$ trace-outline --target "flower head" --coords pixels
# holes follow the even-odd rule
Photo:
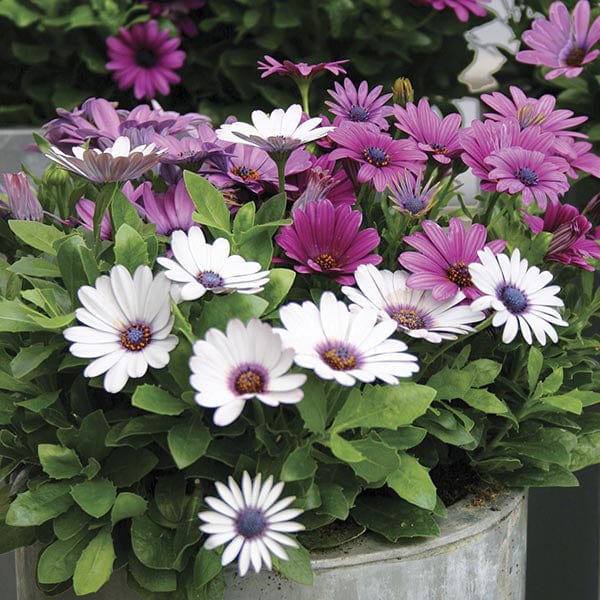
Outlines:
[[[505,344],[514,340],[519,330],[527,343],[533,344],[532,331],[540,344],[545,345],[547,335],[554,343],[559,340],[553,325],[568,325],[554,307],[562,307],[564,302],[555,295],[560,291],[560,286],[547,286],[552,279],[552,274],[548,271],[541,272],[537,267],[529,267],[527,259],[521,259],[519,250],[515,249],[510,257],[505,254],[496,255],[488,248],[478,252],[480,262],[470,264],[469,268],[474,284],[484,295],[472,302],[472,308],[479,310],[491,309],[495,312],[492,323],[496,327],[504,326],[502,339]]]
[[[433,343],[456,339],[457,334],[464,334],[474,331],[470,324],[485,319],[484,313],[475,311],[468,305],[461,304],[465,297],[461,292],[446,301],[440,302],[434,299],[429,290],[416,290],[407,286],[408,273],[404,271],[377,270],[373,265],[360,265],[354,274],[358,288],[343,286],[342,291],[354,304],[349,309],[372,308],[377,310],[380,319],[392,319],[397,325],[398,330],[415,338],[421,338]]]
[[[486,15],[486,9],[481,5],[490,1],[488,0],[412,0],[417,4],[430,6],[436,10],[440,11],[446,9],[452,9],[458,19],[462,22],[467,22],[469,17],[469,13],[482,17]]]
[[[343,122],[371,123],[383,130],[389,129],[389,124],[385,118],[392,114],[392,107],[386,104],[392,97],[391,93],[382,94],[383,87],[381,85],[374,87],[370,92],[366,81],[362,81],[357,88],[349,78],[345,78],[342,86],[338,82],[334,82],[334,90],[327,91],[334,101],[326,101],[325,103],[333,114],[337,116],[336,125]]]
[[[263,565],[270,571],[272,567],[271,554],[282,560],[288,560],[288,555],[282,546],[298,547],[297,542],[285,534],[301,531],[304,527],[293,520],[304,511],[288,508],[296,498],[290,497],[278,500],[283,490],[284,483],[273,484],[273,477],[269,476],[263,484],[261,473],[252,480],[247,472],[243,472],[241,488],[230,476],[226,487],[221,481],[214,483],[219,497],[206,497],[205,502],[213,510],[200,512],[198,516],[203,523],[199,529],[208,536],[204,546],[208,551],[228,543],[221,557],[222,566],[226,566],[238,558],[238,568],[240,576],[245,576],[251,564],[255,572],[259,572]]]
[[[158,22],[154,20],[133,25],[130,30],[120,27],[118,36],[107,38],[106,42],[109,59],[106,68],[114,72],[114,77],[120,89],[128,89],[132,87],[136,98],[154,98],[157,92],[165,95],[169,94],[171,84],[179,83],[180,78],[175,71],[183,65],[185,58],[185,52],[178,49],[180,42],[179,38],[172,38],[168,29],[159,31]]]
[[[239,417],[247,400],[254,398],[269,406],[275,406],[300,402],[304,396],[301,387],[306,382],[306,374],[288,373],[293,363],[294,351],[283,348],[281,339],[271,326],[256,319],[251,319],[246,326],[238,319],[233,319],[228,322],[225,334],[214,328],[207,332],[205,339],[194,344],[190,367],[192,374],[190,378],[191,386],[198,392],[195,397],[197,404],[209,408],[216,408],[213,418],[215,425],[227,426]]]
[[[313,78],[324,71],[328,71],[335,76],[346,73],[342,65],[349,63],[348,59],[341,60],[310,65],[304,62],[296,63],[289,60],[285,60],[281,62],[266,54],[263,61],[258,60],[258,70],[263,72],[260,78],[265,78],[275,74],[282,76],[286,75],[296,79],[306,79]]]
[[[247,261],[238,255],[230,255],[230,243],[224,238],[218,238],[211,244],[207,243],[200,228],[194,225],[187,234],[182,231],[174,231],[171,240],[171,248],[174,258],[158,257],[157,262],[167,269],[166,276],[179,286],[179,296],[184,300],[194,300],[200,298],[208,291],[219,294],[235,291],[244,294],[253,294],[262,291],[269,278],[269,271],[261,271],[260,263]]]
[[[513,194],[521,193],[524,205],[530,205],[534,199],[542,210],[546,207],[547,199],[558,202],[558,194],[563,194],[570,188],[565,175],[568,166],[564,159],[557,157],[550,157],[540,152],[528,150],[517,147],[499,149],[484,160],[491,168],[488,177],[495,182],[497,191]]]
[[[426,98],[421,98],[418,105],[408,102],[405,108],[397,104],[393,110],[397,120],[396,127],[407,134],[416,141],[420,149],[430,154],[437,162],[448,164],[461,150],[458,134],[461,123],[461,116],[457,113],[449,114],[442,119],[436,112],[432,110]]]
[[[294,349],[296,365],[313,370],[321,379],[336,380],[340,385],[353,386],[357,381],[370,382],[379,379],[391,385],[399,384],[398,377],[409,377],[418,370],[416,357],[405,352],[408,346],[399,340],[389,339],[396,330],[396,322],[390,319],[377,323],[378,315],[375,309],[366,308],[352,313],[343,302],[337,301],[333,292],[324,292],[321,297],[319,307],[308,300],[301,305],[293,303],[282,307],[279,312],[284,329],[277,330],[286,346]]]
[[[351,158],[360,164],[357,177],[360,183],[371,181],[376,190],[382,192],[402,172],[406,169],[416,173],[423,169],[423,164],[427,158],[426,154],[419,150],[415,142],[411,140],[395,140],[389,135],[365,125],[356,123],[346,123],[335,130],[329,137],[340,146],[330,153],[331,159]]]
[[[407,285],[414,289],[431,290],[434,299],[441,302],[452,298],[461,290],[469,299],[477,296],[468,267],[470,263],[478,260],[477,252],[486,246],[487,230],[482,224],[473,224],[467,231],[461,219],[452,218],[446,232],[436,222],[427,220],[422,223],[423,233],[418,232],[404,238],[405,242],[419,252],[403,252],[398,259],[401,265],[413,273],[407,280]],[[494,240],[487,245],[493,253],[501,252],[505,246],[505,240]]]
[[[600,248],[598,232],[592,230],[592,223],[584,216],[580,214],[578,209],[572,205],[549,202],[543,218],[535,216],[522,210],[523,219],[535,234],[545,231],[553,234],[545,259],[551,261],[574,265],[592,272],[595,268],[586,261],[590,259],[600,259]]]
[[[432,207],[435,202],[435,198],[440,188],[440,182],[432,185],[431,179],[427,184],[423,185],[424,170],[420,172],[416,178],[410,171],[406,171],[390,184],[390,193],[389,198],[392,202],[392,206],[401,212],[417,218],[427,213]]]
[[[344,204],[335,207],[328,199],[317,202],[309,202],[304,209],[293,209],[293,225],[283,227],[275,239],[279,246],[285,251],[287,256],[300,264],[294,267],[298,273],[323,273],[333,278],[340,283],[352,284],[354,280],[353,273],[359,264],[367,263],[374,264],[381,262],[381,256],[371,253],[379,243],[380,237],[374,228],[359,230],[363,214]]]
[[[522,38],[523,42],[532,49],[519,51],[516,56],[516,60],[523,63],[546,66],[553,68],[544,77],[550,80],[562,75],[568,78],[579,77],[585,65],[595,60],[600,53],[598,49],[592,50],[593,46],[600,40],[600,17],[596,18],[590,27],[590,5],[588,0],[578,0],[571,17],[564,2],[556,1],[551,4],[549,10],[549,19],[541,18],[534,20],[531,29],[524,32]]]
[[[176,336],[170,334],[174,321],[170,307],[170,281],[162,274],[153,277],[150,268],[144,265],[139,266],[132,277],[123,265],[115,265],[108,275],[99,276],[94,286],[84,286],[79,289],[78,296],[83,307],[76,309],[75,316],[82,325],[66,328],[63,336],[72,343],[69,349],[74,356],[95,359],[84,369],[84,377],[95,377],[104,373],[104,389],[110,393],[117,393],[124,387],[129,378],[140,378],[146,373],[148,366],[158,369],[165,367],[169,361],[169,352],[174,349],[178,341]]]
[[[198,33],[198,29],[193,18],[188,15],[192,10],[200,8],[205,5],[205,0],[141,0],[143,4],[148,5],[150,15],[154,18],[160,17],[170,19],[175,25],[179,31],[190,37],[195,37]]]
[[[120,181],[125,181],[138,178],[158,163],[163,150],[157,150],[154,144],[143,145],[132,148],[129,138],[122,136],[117,138],[113,145],[103,151],[96,148],[86,148],[82,146],[72,147],[72,154],[67,154],[53,145],[46,153],[47,157],[64,168],[96,183]]]
[[[12,218],[19,220],[36,221],[41,221],[43,218],[43,209],[39,201],[31,189],[27,175],[23,172],[15,173],[3,173],[2,178],[7,199],[5,202],[0,201],[0,210],[5,210],[9,212]]]
[[[280,108],[276,109],[269,115],[259,110],[253,111],[251,116],[253,124],[238,122],[224,124],[216,131],[219,139],[230,142],[245,144],[263,149],[267,152],[280,154],[289,152],[319,138],[326,136],[335,127],[320,127],[321,118],[311,118],[302,122],[303,111],[300,105],[295,104],[284,110]]]
[[[172,185],[164,192],[155,192],[151,189],[151,185],[147,181],[142,190],[141,198],[143,205],[139,203],[139,196],[136,206],[146,221],[156,224],[156,232],[160,235],[169,235],[175,231],[188,231],[194,224],[192,217],[195,207],[187,190],[184,180],[180,179],[177,184]]]

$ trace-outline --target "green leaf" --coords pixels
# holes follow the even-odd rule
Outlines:
[[[56,264],[41,258],[24,257],[18,260],[11,265],[8,270],[14,273],[33,277],[48,278],[57,278],[61,276],[60,270]]]
[[[393,430],[388,430],[378,431],[377,436],[387,445],[399,450],[405,450],[414,447],[421,443],[427,434],[426,430],[418,427],[408,426]]]
[[[59,445],[49,444],[40,444],[37,449],[42,468],[52,479],[70,479],[80,473],[82,465],[76,453],[71,449]]]
[[[334,433],[358,427],[378,427],[392,429],[405,425],[410,425],[417,418],[425,413],[436,395],[436,390],[429,387],[409,382],[402,382],[396,386],[365,386],[362,395],[357,388],[353,389],[344,405],[336,417],[331,429]]]
[[[331,482],[319,483],[319,491],[322,501],[321,506],[315,511],[319,514],[327,514],[341,520],[346,520],[349,514],[350,507],[342,486]]]
[[[115,243],[114,247],[115,259],[115,263],[124,265],[132,275],[138,266],[149,264],[149,258],[146,243],[140,234],[132,227],[126,223],[121,225],[115,236]]]
[[[570,464],[570,450],[576,445],[576,437],[572,434],[565,431],[554,428],[546,428],[538,431],[532,435],[516,437],[505,440],[501,443],[502,448],[506,448],[519,455],[525,456],[544,462],[557,464],[566,467]]]
[[[310,554],[303,546],[296,548],[286,548],[289,560],[281,560],[273,556],[273,562],[275,569],[285,577],[300,584],[309,586],[313,584],[314,576],[310,561]]]
[[[109,454],[109,450],[105,444],[105,438],[110,428],[103,411],[99,409],[85,416],[81,421],[76,448],[80,455],[86,458],[94,458],[100,460],[104,459]]]
[[[0,332],[22,332],[37,331],[43,329],[31,318],[31,314],[22,303],[16,300],[7,300],[0,297]]]
[[[370,530],[382,535],[391,542],[395,542],[402,538],[423,537],[437,537],[440,533],[440,529],[430,511],[419,508],[395,496],[367,495],[363,494],[357,498],[356,505],[351,514],[356,521]]]
[[[76,485],[71,488],[71,496],[80,507],[88,514],[96,518],[100,518],[111,510],[116,498],[116,489],[113,483],[106,479],[95,479],[97,480],[85,481]]]
[[[494,394],[485,389],[470,389],[465,394],[462,399],[470,406],[485,413],[502,415],[511,412],[508,406]]]
[[[73,537],[83,529],[90,521],[90,516],[83,512],[78,506],[74,505],[69,510],[55,518],[53,522],[53,529],[56,536],[59,540],[67,540]]]
[[[366,530],[364,526],[358,524],[351,519],[347,519],[344,523],[337,522],[330,525],[326,525],[314,530],[301,533],[298,536],[299,541],[310,550],[334,548],[353,540],[363,535]]]
[[[95,208],[93,218],[93,230],[96,241],[100,241],[101,224],[104,217],[109,210],[112,202],[120,186],[119,182],[111,182],[103,185],[103,186],[98,196],[95,200]]]
[[[77,562],[89,542],[88,531],[80,531],[78,534],[65,540],[58,540],[46,547],[40,556],[37,566],[37,574],[38,582],[42,584],[57,584],[66,581],[71,578],[74,574]]]
[[[117,495],[111,511],[111,521],[113,525],[120,521],[131,518],[137,517],[142,515],[146,512],[148,503],[140,496],[136,494],[127,492],[122,492]]]
[[[207,550],[203,547],[201,547],[196,556],[193,569],[193,589],[201,588],[217,576],[222,571],[221,561],[217,552]]]
[[[110,528],[103,528],[87,546],[84,550],[77,562],[73,578],[73,587],[76,595],[83,595],[97,592],[103,585],[109,581],[113,571],[113,565],[116,557]]]
[[[569,470],[574,471],[600,463],[600,431],[593,431],[588,433],[583,433],[578,436],[577,443],[571,454],[571,461],[569,466]]]
[[[113,199],[110,209],[111,222],[113,231],[117,233],[124,223],[133,228],[136,232],[141,233],[142,229],[142,221],[134,205],[121,191],[117,191]]]
[[[211,436],[207,427],[203,424],[201,415],[195,414],[185,421],[174,426],[168,433],[167,439],[169,450],[178,468],[183,469],[187,467],[203,456],[206,451],[211,440]]]
[[[117,448],[111,452],[103,467],[102,475],[110,479],[118,487],[128,487],[139,481],[154,469],[158,462],[158,459],[154,453],[144,448],[135,449],[125,448]]]
[[[581,400],[576,395],[577,390],[574,390],[567,394],[548,396],[540,398],[540,401],[544,404],[557,408],[563,411],[569,412],[578,415],[582,413],[583,407]]]
[[[197,212],[196,217],[201,224],[217,229],[222,232],[230,233],[230,213],[223,196],[218,190],[203,177],[188,171],[184,171],[184,179],[187,190],[193,202]]]
[[[277,268],[270,270],[269,281],[260,295],[269,303],[266,312],[271,312],[277,308],[286,298],[289,291],[295,280],[295,272],[288,269]]]
[[[32,527],[17,527],[9,525],[3,522],[0,522],[0,555],[2,555],[22,547],[33,544],[36,539],[35,529]]]
[[[528,356],[527,370],[528,376],[528,385],[530,392],[534,391],[538,382],[543,365],[543,355],[541,351],[534,346],[531,346]]]
[[[244,233],[252,229],[254,224],[256,207],[254,202],[247,202],[236,213],[233,224],[233,228],[234,240],[239,241]]]
[[[137,558],[147,567],[155,569],[172,569],[175,559],[173,549],[174,532],[159,525],[145,515],[133,518],[131,530],[131,541],[133,549]]]
[[[19,379],[25,378],[37,369],[43,363],[56,352],[57,348],[55,345],[40,344],[22,347],[17,354],[12,360],[10,364],[10,368],[13,376]]]
[[[145,384],[137,387],[132,397],[132,405],[151,413],[174,416],[180,415],[188,406],[181,400],[173,396],[166,391],[156,386]]]
[[[332,434],[329,441],[329,445],[334,455],[336,456],[346,463],[351,463],[363,461],[365,456],[349,442],[337,434]]]
[[[20,493],[11,504],[6,515],[6,523],[13,526],[26,527],[40,525],[66,511],[73,503],[69,493],[69,484],[65,482],[45,483],[35,490]]]
[[[51,392],[37,396],[29,400],[17,402],[15,404],[35,413],[41,413],[45,409],[53,405],[58,400],[59,392],[55,391],[56,392]]]
[[[564,376],[562,367],[555,370],[545,379],[537,384],[534,394],[534,398],[538,398],[554,394],[559,390],[563,383]]]
[[[158,477],[154,493],[154,498],[156,506],[161,514],[166,520],[177,523],[182,519],[186,498],[185,493],[186,483],[184,475],[180,472],[170,474]]]
[[[36,249],[56,257],[57,253],[54,243],[66,237],[64,233],[55,227],[47,225],[34,221],[30,221],[10,220],[8,224],[12,232],[22,241],[26,244]]]
[[[461,398],[471,389],[471,385],[473,378],[473,374],[462,370],[456,370],[445,367],[438,371],[428,380],[427,385],[435,389],[437,393],[435,399],[439,401],[444,400],[449,400],[457,398]]]
[[[59,246],[57,256],[64,283],[69,293],[74,304],[78,305],[77,294],[78,290],[84,285],[93,285],[100,274],[97,264],[91,251],[87,246],[83,238],[77,234],[73,234],[62,242]]]
[[[203,303],[202,312],[198,320],[194,325],[194,331],[199,337],[203,337],[207,330],[212,327],[224,331],[230,319],[237,318],[246,323],[252,318],[259,317],[264,313],[268,306],[268,302],[262,298],[252,295],[247,295],[234,293],[229,295],[221,296],[216,296],[210,300]]]
[[[317,434],[323,434],[325,431],[327,415],[327,400],[325,394],[324,385],[323,381],[310,374],[306,382],[303,386],[304,397],[299,403],[295,405],[303,420],[306,428],[310,431]]]
[[[500,363],[487,359],[478,359],[467,364],[461,371],[471,376],[471,381],[470,386],[476,388],[482,387],[495,382],[502,368]]]
[[[317,465],[311,454],[311,445],[305,445],[296,448],[288,455],[281,469],[280,480],[285,482],[302,480],[312,477],[316,471]]]
[[[280,221],[284,217],[287,204],[286,193],[278,193],[262,204],[256,213],[255,224],[266,224]]]
[[[129,559],[129,571],[138,584],[147,590],[157,593],[161,593],[173,592],[177,590],[177,573],[173,570],[158,570],[149,568],[144,565],[132,554]]]
[[[435,508],[437,500],[437,493],[436,488],[431,479],[428,470],[420,464],[418,460],[412,456],[406,453],[399,454],[400,464],[399,468],[388,476],[386,481],[387,485],[391,488],[403,499],[424,509],[431,510]]]
[[[551,464],[548,470],[541,469],[533,467],[526,467],[505,476],[505,480],[513,487],[575,487],[579,485],[577,478],[566,468],[555,464]]]

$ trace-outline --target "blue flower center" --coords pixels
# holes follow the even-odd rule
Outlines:
[[[150,68],[156,65],[157,61],[157,56],[154,50],[149,48],[139,48],[136,52],[136,63],[141,67],[146,68]]]
[[[397,322],[400,327],[411,330],[421,329],[426,328],[426,323],[422,316],[413,309],[407,308],[394,308],[389,313],[392,318]]]
[[[326,364],[334,370],[343,371],[354,369],[357,365],[357,359],[354,353],[349,348],[342,346],[334,346],[323,352],[322,351],[321,357]]]
[[[415,215],[422,211],[425,207],[423,202],[421,198],[415,196],[404,200],[404,207],[411,215]]]
[[[518,180],[528,187],[538,185],[539,179],[535,171],[527,167],[522,167],[517,170],[515,175]]]
[[[500,289],[498,296],[501,301],[503,302],[508,311],[514,314],[521,314],[528,306],[527,298],[523,292],[517,288],[511,285],[507,285]]]
[[[433,148],[434,154],[438,154],[447,155],[448,153],[448,149],[445,145],[436,143],[434,143],[430,145]]]
[[[365,108],[359,105],[353,105],[349,111],[349,117],[351,121],[358,122],[363,122],[368,120],[369,116],[369,111]]]
[[[389,156],[382,148],[376,147],[371,146],[363,150],[363,156],[367,162],[377,167],[386,167],[389,163]]]
[[[121,343],[123,347],[130,351],[136,352],[141,350],[149,344],[151,339],[151,332],[149,326],[142,324],[135,324],[130,326],[121,333]]]
[[[221,287],[224,283],[222,278],[216,273],[212,271],[204,271],[206,272],[201,272],[197,275],[197,279],[205,288],[210,289]]]
[[[237,518],[235,525],[237,533],[247,539],[252,539],[261,536],[267,528],[267,521],[262,511],[252,508],[247,508],[242,511]]]
[[[234,175],[240,177],[244,181],[250,180],[254,181],[260,179],[260,174],[257,170],[244,166],[235,166],[232,171]]]

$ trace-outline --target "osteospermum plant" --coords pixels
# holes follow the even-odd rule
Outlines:
[[[600,339],[593,327],[600,305],[593,274],[600,256],[597,199],[564,198],[573,180],[595,170],[598,161],[579,126],[585,117],[556,107],[551,97],[533,98],[519,88],[483,97],[494,112],[466,127],[458,113],[441,114],[430,100],[396,95],[397,104],[377,85],[347,79],[330,89],[327,116],[307,115],[300,104],[252,113],[252,124],[232,120],[214,127],[201,114],[178,114],[155,105],[123,110],[102,99],[89,99],[81,110],[64,111],[45,128],[41,148],[54,162],[38,180],[21,173],[3,177],[0,278],[0,479],[10,484],[0,489],[0,551],[41,542],[36,576],[41,589],[54,595],[72,586],[77,596],[97,592],[118,568],[127,568],[128,582],[142,598],[222,598],[227,579],[272,569],[306,586],[312,582],[310,551],[374,534],[395,542],[407,537],[436,536],[451,499],[474,488],[447,489],[448,474],[467,473],[470,484],[512,486],[577,485],[573,472],[600,461],[597,414],[588,412],[600,399],[596,354]],[[291,75],[299,81],[304,109],[310,106],[305,80],[314,74],[345,75],[344,62],[295,65],[268,57],[261,70]],[[485,190],[475,198],[464,195],[455,177],[469,168]],[[432,6],[477,14],[483,2],[435,2]]]

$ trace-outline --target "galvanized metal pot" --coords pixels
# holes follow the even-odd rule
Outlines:
[[[232,571],[228,573],[227,600],[525,600],[526,521],[527,515],[525,493],[505,493],[491,504],[476,506],[468,499],[449,507],[449,516],[441,524],[441,536],[434,539],[411,541],[393,545],[373,536],[365,536],[336,549],[315,553],[313,560],[315,582],[313,587],[299,586],[268,572],[240,578]],[[28,549],[17,552],[18,600],[46,600],[35,584],[36,551]],[[127,586],[123,572],[117,573],[101,593],[85,596],[90,600],[140,600]],[[71,592],[54,598],[58,600],[76,600]]]

